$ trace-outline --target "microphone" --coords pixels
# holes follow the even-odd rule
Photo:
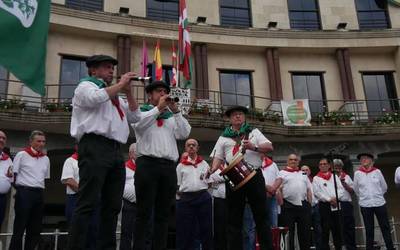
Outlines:
[[[143,77],[139,76],[135,76],[131,78],[131,81],[139,81],[146,82],[151,80],[151,77]]]

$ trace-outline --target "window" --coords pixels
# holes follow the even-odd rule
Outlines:
[[[317,114],[326,111],[325,107],[326,102],[325,89],[324,87],[322,73],[293,73],[292,76],[293,91],[295,99],[308,99],[309,103],[310,109],[312,116]]]
[[[319,8],[316,0],[288,0],[289,17],[290,21],[290,26],[292,29],[315,30],[321,29],[319,13]]]
[[[381,115],[385,111],[389,111],[398,110],[399,108],[394,80],[392,72],[373,72],[371,73],[363,73],[363,79],[365,95],[368,112],[369,115],[374,117]]]
[[[0,65],[0,99],[6,99],[8,86],[8,71]]]
[[[162,69],[163,71],[162,76],[162,80],[169,85],[171,85],[170,82],[171,82],[172,74],[172,66],[170,65],[162,65]],[[153,64],[148,64],[147,68],[148,70],[148,76],[151,77],[153,82],[154,80],[152,76],[156,74],[155,73],[153,69]]]
[[[60,86],[59,95],[59,99],[70,99],[73,97],[74,91],[80,79],[84,78],[84,77],[88,76],[87,69],[85,62],[86,62],[86,58],[75,57],[67,56],[63,56],[61,60]]]
[[[249,0],[220,0],[220,7],[221,25],[229,26],[250,27],[251,25],[251,17]]]
[[[389,20],[387,10],[387,1],[379,0],[356,0],[356,6],[359,24],[360,29],[379,29],[390,28]]]
[[[66,0],[65,3],[66,7],[83,10],[92,11],[103,11],[103,0]]]
[[[221,71],[220,76],[221,104],[224,106],[241,105],[241,106],[252,107],[251,90],[251,72]]]
[[[150,19],[160,21],[171,21],[178,22],[179,18],[179,0],[147,0],[147,17]]]

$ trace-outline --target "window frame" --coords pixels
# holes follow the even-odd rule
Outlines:
[[[358,0],[354,0],[355,8],[355,10],[357,14],[357,19],[360,31],[361,30],[365,30],[382,29],[390,29],[392,28],[391,21],[388,9],[388,5],[387,3],[385,9],[380,11],[378,10],[367,10],[369,11],[363,10],[359,10],[358,7]],[[364,13],[369,12],[367,13],[384,12],[386,19],[387,27],[361,27],[360,17],[359,14],[360,12]],[[370,1],[372,0],[368,0],[366,1]]]
[[[320,9],[319,0],[312,0],[316,2],[315,3],[316,9],[314,10],[300,10],[296,9],[292,10],[290,8],[290,0],[287,0],[288,12],[289,21],[290,29],[307,30],[322,30],[321,12]],[[311,13],[316,13],[318,26],[317,28],[307,28],[293,27],[293,23],[291,19],[291,12]],[[304,27],[304,19],[302,22]]]
[[[248,7],[247,8],[241,7],[223,6],[222,5],[222,0],[218,0],[219,9],[220,23],[221,26],[229,27],[233,27],[248,28],[253,27],[252,9],[251,0],[246,0],[247,2]],[[222,17],[222,8],[248,10],[249,18],[249,25],[231,24],[223,24]]]
[[[59,88],[58,93],[58,102],[61,103],[62,101],[62,99],[69,99],[67,98],[61,98],[62,86],[62,75],[63,59],[75,60],[78,61],[78,59],[82,59],[79,61],[86,61],[88,57],[86,56],[75,55],[65,54],[59,54],[60,58],[60,66],[59,73],[60,71],[59,78],[59,85],[58,83]],[[72,99],[71,100],[72,102]]]
[[[176,19],[170,18],[169,19],[167,13],[165,13],[164,7],[162,10],[162,17],[160,18],[149,15],[149,6],[148,1],[157,1],[155,0],[145,0],[146,8],[146,18],[156,21],[165,22],[178,23],[179,21],[179,2],[178,0],[174,1],[167,1],[167,3],[177,3]],[[160,4],[164,4],[166,3],[160,2]],[[156,10],[158,10],[157,8]]]
[[[218,73],[219,81],[219,90],[220,96],[219,96],[221,107],[222,107],[226,104],[223,104],[222,97],[222,96],[224,92],[222,92],[222,84],[221,73],[234,74],[248,74],[249,76],[249,84],[250,96],[249,94],[250,100],[250,109],[255,107],[254,95],[253,80],[253,74],[254,70],[233,69],[217,69]],[[234,105],[238,105],[237,102],[237,93],[232,93],[231,95],[235,94],[236,96],[236,104]]]
[[[82,0],[65,0],[65,6],[68,8],[76,9],[80,10],[91,11],[100,11],[104,12],[104,0],[98,0],[96,1],[101,1],[101,8],[97,9],[92,9],[88,7],[85,5],[82,6],[81,3],[82,5]],[[75,1],[77,2],[77,6],[70,6],[68,2],[69,1]],[[92,1],[94,0],[90,0],[88,1]],[[79,4],[80,2],[81,4]]]

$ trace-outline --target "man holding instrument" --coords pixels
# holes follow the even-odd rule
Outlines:
[[[242,240],[243,216],[244,207],[247,199],[252,211],[256,225],[258,238],[261,249],[272,249],[272,238],[266,202],[266,190],[264,178],[261,171],[262,159],[263,154],[273,150],[272,143],[256,128],[252,128],[246,123],[245,116],[248,112],[248,109],[242,106],[235,106],[226,110],[225,115],[229,117],[231,126],[227,127],[219,138],[215,146],[211,155],[214,159],[210,173],[214,173],[225,160],[229,165],[239,154],[243,154],[245,163],[255,171],[255,175],[251,178],[242,186],[234,191],[228,182],[226,182],[226,195],[228,211],[228,234],[227,239],[228,245],[228,249],[233,250],[237,249],[239,250],[243,248]]]

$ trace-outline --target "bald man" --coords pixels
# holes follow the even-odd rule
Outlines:
[[[203,250],[208,250],[213,249],[212,242],[212,200],[211,196],[208,192],[208,183],[205,179],[205,176],[210,166],[204,161],[202,157],[198,155],[199,145],[195,139],[188,139],[185,144],[185,152],[180,162],[177,167],[178,198],[176,202],[177,236],[177,241],[178,249],[195,249],[196,239],[195,231],[193,229],[197,222],[199,226],[199,236]]]

